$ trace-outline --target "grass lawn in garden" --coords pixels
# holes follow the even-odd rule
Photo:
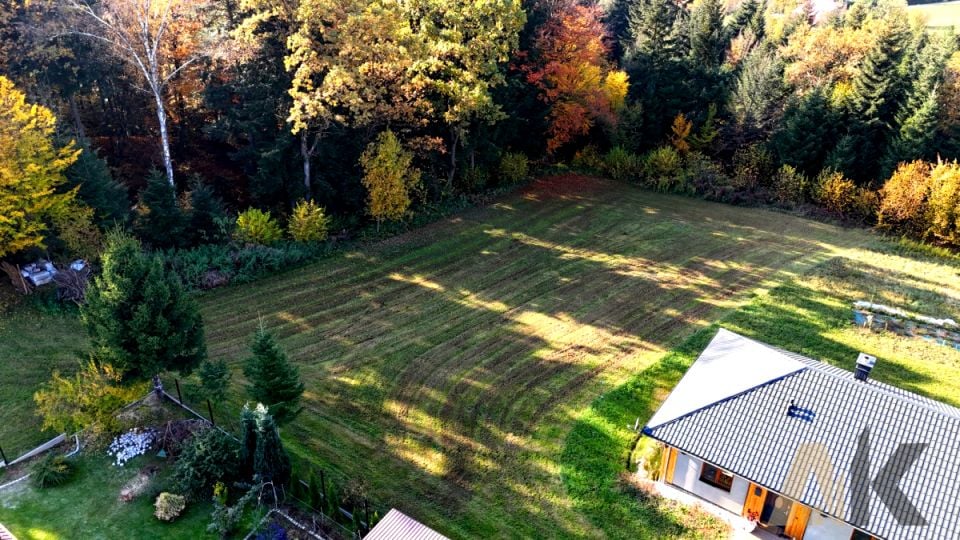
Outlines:
[[[284,441],[298,462],[320,465],[339,480],[364,478],[370,498],[385,507],[394,506],[452,537],[632,537],[704,535],[700,522],[683,509],[642,502],[621,478],[635,434],[629,429],[639,417],[642,424],[709,339],[716,324],[836,362],[852,362],[857,349],[875,352],[882,361],[875,376],[939,398],[954,389],[928,360],[933,353],[946,369],[956,365],[955,352],[907,344],[888,336],[863,335],[849,326],[849,300],[860,295],[939,316],[952,314],[960,288],[955,268],[924,256],[890,254],[891,245],[863,231],[847,230],[781,213],[656,194],[613,182],[571,176],[540,180],[521,192],[408,234],[244,286],[210,292],[200,296],[211,357],[227,359],[234,371],[230,401],[222,405],[224,422],[234,417],[244,398],[241,367],[259,316],[300,368],[307,387],[302,415],[284,429]],[[11,429],[0,424],[0,438]]]
[[[137,475],[139,469],[152,461],[147,455],[136,458],[122,467],[113,466],[106,455],[81,453],[75,460],[77,467],[76,476],[65,486],[37,489],[27,480],[0,492],[0,520],[19,540],[39,540],[81,538],[91,539],[152,538],[216,538],[206,533],[212,507],[211,503],[204,501],[189,505],[182,516],[170,524],[155,519],[152,497],[144,495],[126,504],[117,499],[123,485]]]
[[[58,370],[64,373],[73,373],[82,360],[86,343],[85,335],[76,316],[48,314],[32,309],[21,307],[7,313],[0,312],[0,446],[11,460],[58,434],[50,432],[40,433],[41,419],[34,414],[35,408],[33,394],[43,382],[49,380],[52,372]]]

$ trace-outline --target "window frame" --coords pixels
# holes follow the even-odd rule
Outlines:
[[[728,493],[732,491],[732,487],[735,477],[732,473],[721,468],[703,461],[698,479],[701,482]],[[720,479],[730,478],[728,483]]]

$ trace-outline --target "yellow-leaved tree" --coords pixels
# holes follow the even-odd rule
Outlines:
[[[66,181],[64,172],[80,155],[72,143],[58,148],[54,143],[56,118],[48,108],[27,102],[26,95],[17,89],[9,79],[0,75],[0,257],[32,247],[43,246],[49,219],[67,210],[75,196],[75,191],[57,194],[57,188]]]
[[[407,214],[411,201],[411,193],[420,183],[421,172],[412,165],[413,153],[405,149],[392,131],[388,130],[379,135],[377,139],[369,145],[361,157],[360,161],[364,171],[362,182],[368,191],[368,211],[377,222],[378,231],[382,220],[399,220]]]

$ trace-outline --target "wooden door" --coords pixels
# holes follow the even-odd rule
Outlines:
[[[784,532],[786,536],[799,540],[803,538],[806,526],[811,513],[811,508],[797,502],[793,502],[788,518],[786,527]]]
[[[669,483],[673,482],[674,473],[676,465],[677,454],[677,450],[674,448],[669,448],[668,446],[667,450],[668,454],[666,462],[666,469],[664,477],[664,482]]]
[[[767,494],[766,489],[751,483],[749,487],[742,511],[742,516],[755,521],[759,519]]]

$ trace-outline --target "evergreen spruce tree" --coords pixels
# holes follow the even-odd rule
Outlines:
[[[184,243],[183,233],[186,225],[185,217],[178,203],[174,189],[163,172],[159,170],[152,170],[148,178],[147,185],[141,193],[137,208],[136,225],[137,233],[146,243],[155,248],[167,248],[176,246]]]
[[[231,373],[225,361],[221,360],[207,360],[200,365],[199,374],[201,382],[201,386],[205,395],[212,400],[218,402],[223,400],[229,385]]]
[[[901,124],[898,134],[891,142],[887,150],[881,175],[885,178],[892,174],[898,163],[920,159],[928,159],[932,157],[938,121],[938,98],[937,91],[933,90],[911,116]]]
[[[723,61],[727,43],[727,38],[723,23],[724,15],[724,9],[722,0],[701,0],[692,7],[688,24],[689,28],[690,57],[693,65],[709,69],[718,69]]]
[[[772,138],[772,147],[780,163],[790,165],[811,177],[816,176],[823,168],[828,154],[833,146],[837,130],[836,116],[832,110],[824,89],[818,88],[788,106],[781,123],[781,128]]]
[[[254,412],[257,431],[257,441],[253,462],[254,478],[255,482],[272,482],[277,485],[286,485],[290,479],[291,471],[290,461],[281,441],[276,423],[263,404],[258,404]]]
[[[766,0],[744,0],[729,17],[725,29],[726,40],[729,41],[746,30],[750,30],[756,38],[758,42],[763,40],[765,33],[765,14],[767,7]]]
[[[96,224],[104,229],[116,224],[124,225],[127,221],[130,213],[130,201],[125,187],[113,179],[106,162],[93,150],[86,144],[76,162],[66,171],[67,185],[72,188],[78,188],[78,197],[94,210],[94,216]]]
[[[729,101],[729,108],[734,120],[735,140],[738,146],[752,143],[767,136],[774,127],[781,111],[780,106],[784,94],[783,79],[783,64],[775,54],[767,51],[762,47],[757,47],[745,58]]]
[[[166,269],[160,256],[144,254],[138,241],[118,231],[108,233],[105,249],[101,259],[102,271],[87,291],[86,303],[81,309],[81,316],[91,338],[97,357],[121,370],[127,378],[147,378],[168,370],[175,370],[186,375],[206,357],[203,324],[196,301],[185,291],[177,275]]]
[[[249,396],[254,400],[267,406],[278,424],[282,425],[293,419],[300,411],[299,402],[305,387],[300,379],[299,371],[287,358],[285,353],[276,342],[272,334],[266,331],[261,321],[251,348],[252,356],[246,361],[244,372],[249,382],[247,387]]]
[[[880,171],[880,165],[889,139],[893,131],[896,113],[900,106],[902,98],[902,89],[894,75],[902,58],[905,35],[900,27],[887,25],[879,36],[876,44],[866,55],[853,82],[853,93],[848,114],[850,120],[849,139],[859,159],[853,162],[847,158],[847,168],[839,170],[862,183],[876,178]]]
[[[257,427],[255,414],[249,403],[245,403],[241,412],[241,439],[242,475],[246,478],[252,478],[254,471],[254,460],[256,452],[257,442]]]
[[[190,246],[216,242],[218,238],[218,229],[217,220],[223,218],[226,214],[223,203],[214,193],[210,187],[203,183],[201,178],[194,176],[191,180],[191,189],[186,199],[185,212],[189,225],[186,231],[188,233]]]

